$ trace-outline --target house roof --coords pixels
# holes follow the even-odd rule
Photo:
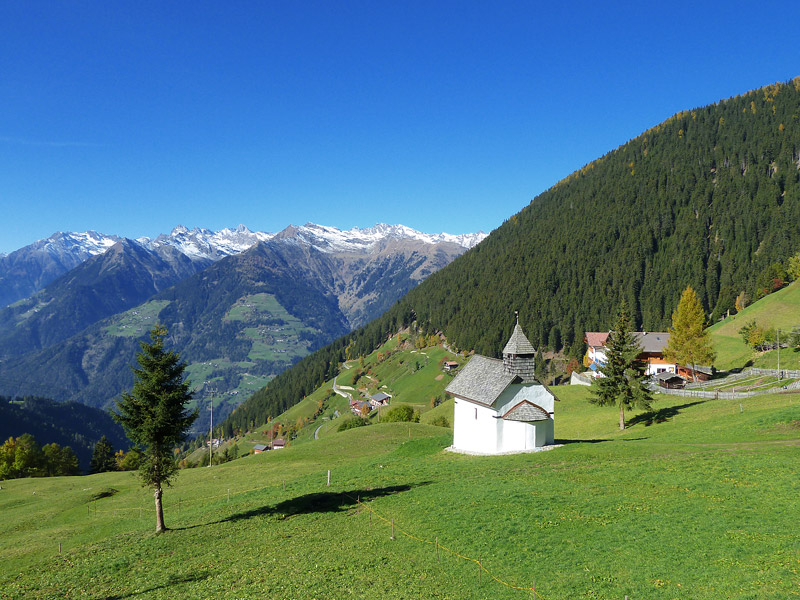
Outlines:
[[[549,415],[547,411],[527,400],[523,400],[508,411],[501,417],[505,420],[520,421],[528,422],[533,421],[540,421],[549,419]]]
[[[372,399],[378,402],[381,402],[390,398],[392,397],[382,392],[379,392],[371,396],[371,400]]]
[[[491,406],[500,395],[517,377],[505,371],[502,360],[489,358],[476,354],[459,372],[455,379],[445,388],[447,393],[487,406]]]
[[[670,334],[665,332],[633,332],[632,334],[638,345],[642,348],[642,352],[649,353],[661,353],[669,340]],[[605,347],[610,332],[586,332],[585,337],[587,344],[592,347]]]
[[[668,342],[671,334],[664,332],[634,332],[633,334],[638,344],[644,353],[661,353]]]
[[[517,322],[510,338],[507,344],[503,350],[503,354],[523,355],[528,354],[535,354],[536,352],[534,348],[523,332],[518,322]]]
[[[255,444],[253,448],[254,451],[263,451],[268,449],[268,446],[264,444]]]
[[[685,378],[677,374],[666,371],[655,375],[655,379],[662,381],[667,381],[675,379],[678,379],[685,382]]]
[[[586,332],[585,336],[588,346],[593,347],[604,347],[609,334],[609,332]]]

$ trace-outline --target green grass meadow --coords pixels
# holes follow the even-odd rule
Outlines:
[[[629,429],[618,431],[616,410],[589,405],[587,387],[556,387],[556,439],[563,446],[540,453],[488,457],[466,456],[444,451],[452,439],[448,429],[422,424],[377,424],[294,443],[287,449],[247,457],[219,466],[182,471],[164,497],[167,534],[154,536],[153,498],[130,473],[2,482],[0,493],[0,598],[232,598],[307,599],[376,598],[523,599],[540,598],[721,599],[791,598],[800,596],[800,536],[797,532],[800,425],[800,394],[779,394],[728,401],[659,396],[653,413],[628,415]],[[452,416],[452,401],[431,410]],[[91,499],[113,488],[113,496]]]
[[[716,367],[725,370],[744,366],[749,361],[754,360],[754,366],[765,368],[777,368],[777,352],[766,353],[772,358],[761,361],[745,343],[738,331],[750,321],[755,321],[760,325],[777,328],[788,334],[795,327],[800,326],[800,281],[796,281],[788,286],[748,306],[741,312],[711,326],[709,330],[717,354]],[[789,351],[781,351],[781,367],[787,369],[797,369],[800,362],[800,354]]]

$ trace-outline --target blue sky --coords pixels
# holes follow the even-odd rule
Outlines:
[[[178,224],[218,229],[242,223],[255,230],[273,231],[309,221],[346,228],[383,222],[404,224],[428,232],[490,231],[561,178],[679,111],[704,105],[800,74],[800,46],[797,42],[800,2],[657,3],[415,2],[47,2],[12,0],[0,5],[0,252],[8,252],[58,231],[94,230],[133,237],[167,232]]]

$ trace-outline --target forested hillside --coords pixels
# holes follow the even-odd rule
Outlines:
[[[26,433],[33,435],[37,442],[41,445],[56,443],[62,446],[70,446],[77,456],[83,471],[88,471],[94,446],[104,434],[115,449],[127,451],[132,444],[127,438],[121,426],[113,420],[109,413],[75,402],[58,402],[51,399],[36,397],[13,398],[0,396],[0,441],[4,441],[10,437],[18,437]]]
[[[534,345],[563,348],[577,357],[583,353],[583,331],[608,329],[621,299],[627,299],[637,328],[657,330],[666,328],[683,289],[691,284],[714,320],[734,306],[736,296],[743,291],[754,299],[772,276],[772,266],[800,250],[800,77],[786,84],[776,84],[702,108],[681,112],[579,170],[541,194],[476,247],[428,279],[377,320],[308,357],[270,383],[231,416],[231,423],[240,428],[278,413],[315,388],[346,354],[367,354],[388,335],[415,320],[424,332],[441,331],[458,347],[496,356],[513,329],[513,310],[520,310],[520,321]]]

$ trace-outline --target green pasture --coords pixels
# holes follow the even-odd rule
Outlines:
[[[153,300],[133,309],[124,312],[114,317],[113,323],[104,329],[109,334],[118,337],[140,337],[148,333],[156,323],[158,315],[164,307],[171,302],[167,300]]]
[[[800,540],[796,532],[800,395],[769,395],[732,401],[657,396],[654,412],[628,415],[629,428],[619,432],[616,409],[589,405],[587,387],[556,387],[556,440],[563,445],[547,452],[495,457],[464,456],[444,451],[452,441],[447,429],[421,424],[373,424],[218,466],[183,471],[164,497],[167,534],[155,536],[152,496],[129,473],[3,482],[0,492],[0,597],[5,598],[355,598],[531,598],[534,581],[539,598],[644,598],[651,599],[788,598],[800,595]]]
[[[767,296],[736,314],[711,326],[709,330],[717,355],[715,365],[718,369],[725,370],[742,367],[749,361],[754,360],[754,352],[744,343],[738,331],[752,320],[765,327],[773,327],[788,332],[800,324],[800,281],[796,281],[788,286]],[[789,356],[787,351],[787,359],[791,359],[795,365],[800,364],[800,358],[796,355]],[[799,368],[790,366],[788,362],[786,368]]]

